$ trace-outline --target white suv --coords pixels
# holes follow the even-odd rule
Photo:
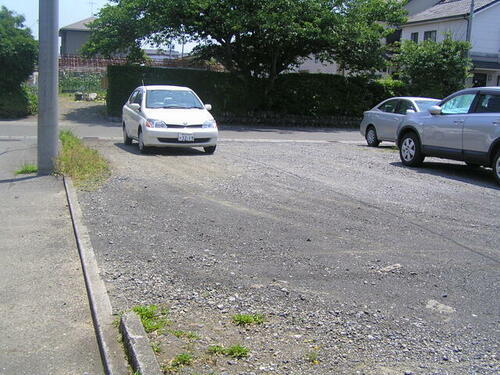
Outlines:
[[[137,140],[140,153],[146,152],[149,147],[203,147],[206,153],[213,154],[216,148],[218,133],[217,124],[210,113],[211,105],[204,105],[197,95],[190,88],[177,86],[155,85],[157,86],[142,86],[135,89],[122,109],[122,122],[124,143],[130,145],[133,140]]]
[[[500,87],[482,87],[462,90],[455,93],[442,100],[438,106],[433,106],[427,111],[416,113],[406,117],[399,126],[397,140],[402,164],[409,166],[420,166],[426,156],[430,156],[463,161],[470,165],[492,167],[496,180],[500,185]]]

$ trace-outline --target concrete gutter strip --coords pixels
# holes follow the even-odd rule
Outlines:
[[[80,256],[94,326],[104,368],[107,375],[124,375],[129,374],[128,366],[121,346],[117,339],[117,333],[113,323],[114,318],[112,314],[112,308],[106,288],[104,283],[100,277],[99,270],[93,249],[87,229],[83,222],[83,216],[74,187],[70,178],[64,178],[64,183],[78,249]]]
[[[158,362],[149,342],[147,335],[139,318],[134,311],[127,312],[121,317],[120,330],[122,334],[124,344],[132,367],[134,371],[138,372],[142,375],[162,375]]]

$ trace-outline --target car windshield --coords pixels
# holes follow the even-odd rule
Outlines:
[[[146,97],[146,108],[180,108],[182,109],[191,108],[203,109],[203,106],[199,99],[190,91],[186,90],[167,90],[162,89],[158,90],[148,90]]]
[[[415,100],[415,102],[417,105],[421,112],[423,112],[429,109],[432,106],[437,105],[441,102],[438,100]]]

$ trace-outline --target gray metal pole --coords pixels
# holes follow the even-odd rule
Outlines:
[[[38,175],[44,175],[51,174],[54,170],[55,159],[58,153],[58,0],[40,0],[39,5],[39,75],[38,95],[39,103],[38,128]]]

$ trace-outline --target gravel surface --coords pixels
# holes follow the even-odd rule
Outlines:
[[[404,169],[393,147],[371,149],[354,142],[222,142],[212,157],[196,150],[159,151],[149,155],[137,155],[136,147],[102,141],[90,142],[112,162],[114,176],[96,192],[80,192],[79,197],[114,308],[122,311],[139,304],[159,304],[169,307],[171,324],[163,333],[152,333],[151,339],[159,349],[158,360],[166,366],[178,353],[189,352],[195,357],[193,364],[177,369],[181,374],[498,374],[499,284],[499,234],[500,192],[489,170],[470,168],[453,162],[429,159],[424,169]],[[239,359],[207,354],[208,345],[242,345],[250,350],[248,358]],[[259,313],[265,316],[265,323],[243,327],[231,323],[231,315],[239,313]],[[197,335],[176,337],[175,331],[193,332]]]

